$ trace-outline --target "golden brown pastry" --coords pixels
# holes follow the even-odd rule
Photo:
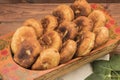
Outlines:
[[[26,40],[28,39],[24,40],[25,41],[21,42],[21,46],[20,44],[17,52],[14,56],[14,58],[15,62],[22,66],[23,67],[28,68],[33,64],[40,52],[41,51],[40,48],[39,42],[33,39],[34,40],[30,39],[32,40]]]
[[[50,48],[56,48],[54,49],[59,50],[61,48],[62,42],[62,41],[59,35],[56,31],[49,31],[45,33],[39,40],[40,44],[43,48],[43,49]]]
[[[16,54],[18,50],[18,48],[22,41],[23,41],[28,38],[32,39],[31,38],[32,35],[32,38],[37,39],[34,29],[31,27],[23,26],[25,27],[21,26],[23,27],[18,28],[14,34],[12,38],[11,45],[12,50],[14,54]]]
[[[51,15],[48,15],[44,17],[41,21],[42,24],[44,28],[44,32],[50,31],[51,30],[55,30],[53,29],[57,28],[58,24],[57,19],[55,16]]]
[[[105,27],[99,27],[94,29],[94,33],[96,34],[95,44],[95,48],[96,48],[102,45],[108,41],[109,37],[109,30]]]
[[[73,10],[76,17],[81,16],[88,16],[89,15],[91,11],[91,7],[87,1],[85,0],[75,0],[75,1],[71,6],[71,7]]]
[[[43,28],[40,22],[35,19],[30,18],[32,19],[28,19],[22,24],[25,26],[33,27],[36,33],[37,37],[40,37],[43,33]]]
[[[18,28],[14,34],[12,38],[11,44],[11,48],[14,55],[14,58],[15,62],[16,62],[23,67],[27,68],[31,66],[36,58],[39,54],[41,50],[41,46],[40,46],[35,33],[34,29],[31,27],[21,26],[23,27]]]
[[[59,27],[58,28],[58,32],[63,40],[64,41],[70,39],[74,39],[76,36],[78,31],[76,27],[76,24],[72,22],[64,21],[66,22],[61,23]]]
[[[44,70],[53,68],[61,64],[65,63],[69,61],[74,57],[81,57],[89,55],[89,54],[92,50],[101,46],[108,41],[109,37],[109,31],[105,26],[104,28],[106,21],[106,17],[104,13],[100,10],[93,10],[93,12],[89,3],[85,0],[75,0],[75,1],[71,6],[64,4],[60,5],[53,10],[52,15],[47,15],[40,21],[30,18],[32,19],[28,19],[22,24],[25,25],[17,29],[12,38],[11,43],[11,49],[13,53],[13,58],[16,63],[25,68],[31,69],[34,70]]]
[[[64,63],[70,60],[71,60],[75,53],[77,48],[77,43],[73,40],[68,40],[64,42],[60,52],[60,63]]]
[[[74,13],[72,9],[67,5],[63,4],[64,5],[60,5],[53,11],[53,15],[57,17],[59,23],[61,23],[65,21],[72,21],[74,18]]]
[[[81,32],[82,37],[81,35],[81,41],[79,46],[78,44],[78,49],[76,54],[77,58],[79,56],[84,56],[88,55],[91,50],[93,49],[95,40],[95,34],[92,32],[88,31],[85,31]]]
[[[98,10],[95,10],[91,13],[90,14],[88,17],[89,18],[93,21],[93,24],[94,28],[101,27],[105,25],[106,19],[105,15],[102,11]]]
[[[85,30],[90,31],[92,31],[93,27],[93,24],[92,20],[84,16],[80,16],[73,21],[73,22],[77,24],[76,25],[79,27],[79,31],[83,30],[81,31],[87,31]]]
[[[37,70],[41,70],[48,69],[58,66],[60,59],[60,55],[58,51],[56,49],[52,48],[50,48],[43,50],[40,54],[40,55],[37,59],[35,63],[33,64],[32,69]]]

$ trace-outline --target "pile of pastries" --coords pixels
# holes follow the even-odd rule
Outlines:
[[[90,5],[86,0],[76,0],[75,2],[70,5],[63,4],[58,6],[53,10],[52,14],[48,15],[47,15],[42,19],[41,20],[31,19],[26,20],[21,27],[17,29],[12,38],[11,45],[11,49],[13,53],[13,58],[16,63],[25,68],[31,69],[34,70],[43,70],[52,68],[65,63],[69,61],[74,58],[79,57],[83,57],[89,55],[89,54],[92,50],[97,48],[104,44],[108,41],[109,37],[109,30],[105,27],[106,19],[105,14],[100,10],[93,10]]]

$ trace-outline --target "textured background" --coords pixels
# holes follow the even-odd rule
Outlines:
[[[0,0],[0,3],[26,3],[24,2],[33,3],[69,3],[75,1],[73,0]],[[97,3],[116,3],[120,2],[120,0],[88,0],[86,1],[91,2],[94,3],[92,2]]]

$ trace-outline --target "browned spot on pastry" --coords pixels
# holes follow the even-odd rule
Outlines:
[[[49,31],[45,33],[39,40],[40,45],[42,45],[43,49],[49,48],[52,47],[58,50],[60,49],[62,42],[62,41],[58,33],[59,32],[53,31]]]
[[[41,22],[44,28],[46,28],[49,23],[49,21],[47,19],[43,19]]]
[[[64,15],[59,11],[56,12],[53,12],[53,15],[58,17],[57,18],[57,19],[60,24],[64,18]]]
[[[31,54],[28,53],[27,54],[27,50],[31,53],[33,52],[33,48],[31,47],[28,48],[28,49],[24,47],[23,46],[20,50],[20,52],[18,54],[18,58],[21,59],[29,59]]]
[[[55,16],[51,15],[46,15],[41,21],[42,24],[44,28],[44,33],[46,33],[48,31],[55,30],[57,28],[58,24],[57,18]]]
[[[79,31],[83,30],[92,31],[93,29],[93,24],[92,20],[87,17],[83,16],[79,16],[81,17],[77,17],[73,22],[78,26]]]
[[[65,32],[67,30],[66,27],[63,26],[58,29],[62,32]]]
[[[63,41],[70,39],[74,39],[76,37],[77,33],[77,31],[76,24],[72,22],[66,21],[62,23],[61,23],[59,27],[58,28],[58,32],[60,35]]]

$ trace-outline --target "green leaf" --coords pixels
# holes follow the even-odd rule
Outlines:
[[[112,58],[111,56],[109,61],[103,60],[98,60],[91,63],[93,70],[93,74],[92,74],[85,79],[86,80],[120,80],[120,54],[114,54],[113,56],[112,54]]]
[[[92,64],[93,70],[94,73],[107,75],[111,74],[111,68],[109,62],[110,61],[101,60],[97,60],[98,61],[94,61]]]
[[[107,74],[109,75],[104,75],[104,79],[102,80],[111,80],[111,74]]]
[[[113,80],[120,80],[120,71],[112,71],[111,74],[112,75],[111,78]]]
[[[110,65],[112,69],[116,71],[120,71],[120,55],[118,54],[114,54],[116,55],[112,55],[110,59]]]
[[[94,73],[92,74],[85,79],[86,80],[104,80],[105,76],[101,74],[98,74]]]

